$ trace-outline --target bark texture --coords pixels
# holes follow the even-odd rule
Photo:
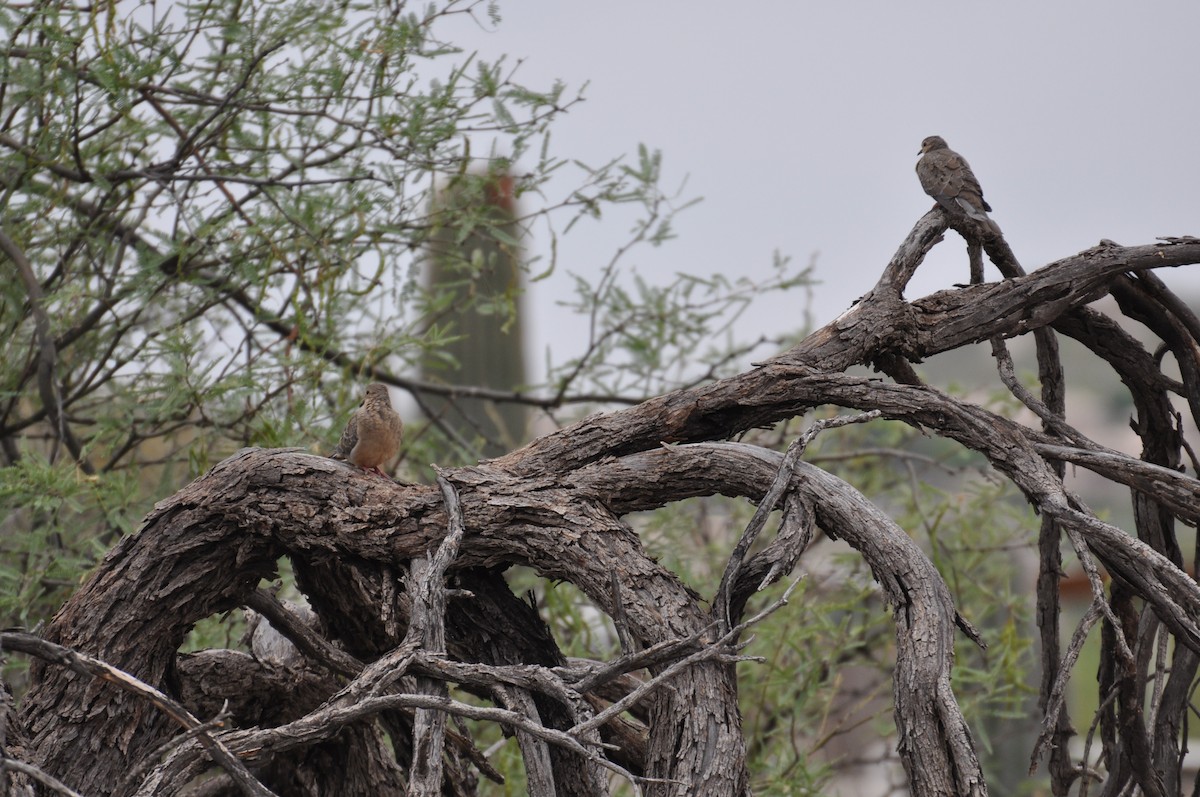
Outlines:
[[[738,795],[750,793],[734,663],[747,597],[800,562],[814,526],[849,543],[868,563],[893,610],[897,653],[893,693],[900,751],[914,796],[988,794],[971,735],[950,685],[956,627],[971,635],[936,568],[904,531],[852,486],[811,465],[763,449],[720,440],[832,404],[908,423],[980,453],[1019,488],[1044,519],[1038,622],[1059,628],[1054,589],[1064,537],[1088,566],[1101,565],[1114,580],[1109,594],[1096,582],[1094,616],[1102,619],[1113,699],[1100,719],[1107,792],[1177,793],[1182,722],[1200,651],[1200,589],[1183,567],[1174,522],[1200,522],[1200,482],[1181,470],[1181,433],[1168,394],[1185,395],[1194,417],[1200,404],[1200,324],[1149,269],[1200,263],[1200,240],[1188,238],[1129,248],[1106,243],[1023,276],[1002,238],[982,244],[1008,278],[905,301],[902,289],[953,220],[937,207],[920,220],[871,291],[843,315],[793,348],[744,373],[582,421],[487,463],[443,472],[441,485],[399,485],[302,451],[246,449],[156,506],[138,533],[121,541],[45,629],[46,651],[19,634],[5,634],[4,645],[42,656],[17,719],[31,763],[86,794],[322,794],[475,793],[479,779],[496,777],[455,716],[493,720],[517,734],[529,765],[531,794],[604,795],[615,772],[649,795]],[[729,567],[721,601],[697,594],[648,554],[622,516],[692,496],[718,493],[762,500],[782,472],[783,529],[766,547]],[[970,343],[1038,333],[1043,397],[1018,394],[1043,420],[1032,428],[920,383],[909,363]],[[1137,456],[1104,449],[1070,427],[1062,415],[1056,333],[1076,337],[1110,365],[1133,394],[1143,449]],[[614,662],[567,662],[535,610],[510,592],[501,573],[514,564],[575,585],[613,619],[628,647]],[[266,661],[225,650],[182,656],[178,648],[193,623],[243,605],[265,612],[300,651],[291,662]],[[1066,793],[1078,771],[1069,762],[1061,694],[1073,652],[1046,648],[1042,699],[1055,793]],[[1137,511],[1133,534],[1100,520],[1063,487],[1062,462],[1086,468],[1131,489]],[[1087,304],[1108,293],[1155,331],[1180,365],[1180,380],[1163,375],[1161,361]],[[288,556],[317,617],[314,623],[294,622],[257,587]],[[1154,726],[1141,716],[1149,646],[1174,638],[1174,663],[1156,694]],[[108,664],[187,709],[170,712],[115,675],[99,675],[79,655]],[[467,705],[447,695],[449,681],[490,703]],[[875,364],[892,379],[847,375],[856,364]],[[216,760],[222,774],[197,785]],[[625,675],[643,667],[652,674],[646,682]],[[246,770],[221,763],[225,751]]]

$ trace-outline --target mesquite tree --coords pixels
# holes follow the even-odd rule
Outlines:
[[[870,292],[833,322],[756,364],[734,369],[739,352],[720,354],[674,388],[637,401],[631,391],[661,368],[662,303],[614,287],[614,266],[581,296],[595,323],[588,354],[555,373],[547,390],[521,393],[424,382],[402,375],[433,346],[421,310],[439,303],[406,268],[431,233],[458,226],[465,241],[488,214],[432,218],[432,174],[485,194],[460,139],[464,132],[502,132],[516,154],[542,154],[514,190],[531,191],[562,165],[533,143],[568,102],[518,85],[499,65],[456,66],[426,83],[419,68],[452,51],[432,35],[440,16],[472,5],[414,14],[395,7],[332,10],[322,5],[41,6],[7,9],[0,145],[4,150],[3,304],[5,400],[0,422],[7,506],[4,532],[46,542],[25,555],[22,583],[35,583],[42,601],[76,590],[38,633],[3,631],[0,646],[32,660],[19,705],[0,705],[0,744],[8,786],[97,794],[474,794],[501,777],[472,734],[492,724],[517,737],[530,794],[746,794],[754,781],[738,700],[743,644],[769,613],[789,613],[787,588],[756,597],[774,582],[792,582],[817,535],[843,540],[869,568],[890,611],[895,742],[914,795],[988,794],[973,731],[953,688],[956,640],[987,644],[922,547],[869,495],[807,460],[813,438],[893,420],[977,454],[1020,491],[1040,523],[1036,591],[1042,733],[1029,753],[1055,792],[1177,794],[1200,643],[1200,589],[1185,568],[1175,524],[1196,524],[1200,500],[1181,418],[1200,411],[1200,320],[1159,280],[1156,269],[1200,263],[1200,239],[1176,238],[1134,247],[1102,244],[1026,274],[1003,241],[936,207],[918,220]],[[326,444],[337,435],[356,376],[384,381],[412,395],[516,402],[557,415],[568,404],[626,403],[563,425],[522,448],[466,468],[437,469],[429,484],[392,482],[289,444]],[[703,594],[648,549],[627,516],[714,493],[751,499],[758,507]],[[1058,335],[1079,340],[1128,387],[1141,451],[1110,451],[1089,439],[1066,414]],[[580,590],[620,641],[608,660],[568,657],[542,606],[516,596],[507,579],[513,565]],[[1038,419],[1033,424],[923,383],[914,362],[980,341],[992,341],[1000,383]],[[584,185],[548,208],[589,216],[621,198],[646,208],[634,241],[663,239],[669,232],[653,154],[634,167],[587,170]],[[967,238],[971,262],[985,252],[1004,277],[907,299],[903,288],[950,226]],[[1080,756],[1063,698],[1084,639],[1094,633],[1102,645],[1094,750]],[[1104,522],[1064,485],[1064,466],[1089,469],[1133,496],[1131,528]],[[715,300],[685,280],[666,292],[687,315],[670,345],[693,352],[714,304],[744,299],[745,286],[715,282]],[[183,649],[196,624],[225,622],[239,606],[257,613],[246,644]],[[1062,627],[1063,551],[1071,551],[1091,583],[1091,605],[1075,628]],[[1037,344],[1040,396],[1017,379],[1004,341],[1028,334]],[[837,407],[777,451],[746,435],[799,418],[817,407]],[[1106,294],[1162,342],[1152,351],[1089,304]],[[259,587],[284,561],[308,606],[289,606]],[[436,455],[433,432],[413,431],[409,456]],[[89,546],[119,538],[97,566],[81,576]],[[164,499],[145,508],[151,478]],[[202,476],[166,490],[189,467]]]
[[[233,784],[251,780],[247,765],[277,789],[296,781],[345,791],[401,789],[470,793],[478,752],[440,714],[503,722],[519,733],[533,793],[606,793],[605,768],[623,773],[649,793],[743,794],[748,782],[732,666],[749,596],[794,568],[817,529],[846,541],[866,559],[894,611],[896,656],[893,694],[902,755],[914,795],[987,793],[971,736],[950,686],[954,634],[978,635],[959,615],[938,572],[909,536],[852,486],[802,461],[804,437],[787,456],[743,443],[713,442],[825,403],[905,421],[979,452],[1019,487],[1044,521],[1038,615],[1043,630],[1044,730],[1034,757],[1047,753],[1061,794],[1079,771],[1069,756],[1062,690],[1083,635],[1103,623],[1101,738],[1105,778],[1135,784],[1148,794],[1177,793],[1181,740],[1200,637],[1200,589],[1182,568],[1172,522],[1198,519],[1197,481],[1178,469],[1180,433],[1166,393],[1196,394],[1193,361],[1183,382],[1163,376],[1155,357],[1087,304],[1106,290],[1159,331],[1181,363],[1194,352],[1200,326],[1150,269],[1200,261],[1200,240],[1184,239],[1137,247],[1100,246],[1022,276],[905,301],[898,290],[948,224],[942,209],[922,217],[875,289],[837,321],[747,372],[586,419],[494,461],[440,473],[438,485],[400,485],[297,450],[244,449],[156,507],[137,534],[123,539],[44,631],[45,642],[6,633],[5,646],[44,655],[20,716],[32,762],[80,787],[102,793],[174,793],[217,760]],[[970,341],[1026,334],[1035,329],[1073,335],[1116,368],[1136,397],[1142,457],[1101,448],[1034,397],[1018,390],[1049,429],[1032,428],[919,383],[908,362]],[[756,523],[734,549],[716,594],[697,596],[649,556],[621,515],[712,492],[749,496],[784,515],[771,543],[747,556]],[[511,594],[500,573],[514,562],[576,585],[611,617],[628,640],[627,653],[609,662],[565,662],[536,612]],[[248,655],[218,649],[180,659],[177,650],[192,623],[239,605],[261,609],[306,654],[302,663],[281,672]],[[1064,488],[1057,466],[1068,461],[1132,489],[1137,510],[1136,536],[1098,519]],[[1093,579],[1094,601],[1067,650],[1058,649],[1059,536],[1068,541]],[[282,555],[290,558],[319,623],[304,625],[255,589]],[[94,658],[175,696],[185,706],[155,713],[166,697],[101,683]],[[490,698],[497,707],[483,708],[446,697],[448,680]],[[234,716],[238,730],[201,730],[197,716]],[[893,378],[848,376],[846,367],[874,361]],[[1145,690],[1153,691],[1152,724],[1142,715]],[[642,682],[621,677],[643,668],[652,674]],[[85,661],[50,642],[91,656]],[[1105,591],[1098,566],[1112,578]]]

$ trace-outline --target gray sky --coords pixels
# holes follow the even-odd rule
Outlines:
[[[461,20],[441,29],[453,42],[487,57],[525,58],[518,79],[537,88],[560,78],[573,88],[590,81],[587,98],[554,127],[554,150],[596,164],[645,144],[663,151],[668,189],[688,178],[687,193],[705,200],[679,217],[678,239],[659,249],[639,249],[631,261],[646,278],[667,280],[676,271],[767,276],[776,248],[802,264],[818,252],[814,309],[818,325],[837,316],[870,287],[913,223],[931,206],[913,171],[921,138],[938,133],[969,160],[1017,257],[1030,270],[1109,238],[1123,244],[1151,243],[1159,235],[1200,234],[1200,44],[1200,1],[1127,2],[1112,0],[989,3],[975,2],[693,2],[630,0],[499,3],[502,22],[494,28]],[[581,273],[597,272],[628,235],[628,221],[607,219],[578,229],[559,242],[560,268]],[[968,279],[961,239],[950,233],[918,273],[907,294],[910,299]],[[562,357],[560,329],[569,319],[549,306],[568,283],[562,274],[534,287],[535,363],[548,338]],[[741,320],[738,330],[744,338],[794,329],[801,320],[793,305],[776,301]],[[1175,288],[1200,287],[1200,272],[1162,271],[1162,277]]]

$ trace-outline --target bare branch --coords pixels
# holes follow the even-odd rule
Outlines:
[[[734,615],[731,609],[732,592],[745,558],[764,526],[769,515],[775,508],[791,481],[796,467],[811,441],[823,431],[853,423],[863,423],[880,417],[879,411],[871,411],[850,417],[842,416],[815,421],[806,432],[790,445],[784,457],[779,470],[731,554],[722,577],[713,605],[718,614],[722,633],[727,633],[734,625]]]
[[[422,649],[433,655],[444,654],[446,648],[444,619],[446,610],[445,573],[456,556],[465,528],[457,492],[442,469],[435,468],[449,523],[448,531],[431,562],[424,557],[415,557],[410,564],[414,595],[409,635],[417,637]],[[442,765],[445,715],[419,709],[413,729],[413,766],[409,782],[408,795],[440,795],[442,788]],[[417,685],[421,693],[447,699],[448,691],[444,684],[430,679],[418,678]]]
[[[3,756],[0,760],[0,772],[7,769],[25,774],[57,793],[71,797],[84,797],[80,793],[73,790],[68,786],[35,766],[19,760]]]
[[[146,700],[188,731],[194,732],[199,742],[215,761],[225,769],[246,794],[261,797],[272,797],[274,793],[258,782],[235,755],[213,735],[204,731],[202,723],[175,700],[133,676],[96,658],[23,632],[0,632],[0,649],[14,650],[36,656],[54,664],[65,667],[75,672],[101,679]]]

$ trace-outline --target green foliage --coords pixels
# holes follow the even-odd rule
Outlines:
[[[45,618],[36,607],[57,607],[72,592],[93,562],[116,535],[130,532],[142,512],[149,508],[139,501],[128,474],[118,473],[104,479],[85,475],[67,461],[52,463],[42,456],[31,455],[0,471],[0,505],[12,507],[0,528],[0,614],[8,624],[33,625]]]
[[[878,422],[826,432],[811,446],[806,459],[841,476],[890,513],[928,552],[950,587],[959,610],[980,629],[989,648],[984,652],[960,635],[953,686],[967,718],[980,737],[982,754],[999,782],[1005,762],[991,757],[989,731],[1031,713],[1030,671],[1035,666],[1029,584],[1022,583],[1036,528],[1008,483],[989,478],[981,460],[948,442],[927,438],[901,423]],[[745,652],[763,661],[740,663],[741,702],[756,793],[779,795],[821,795],[830,778],[859,764],[877,768],[884,762],[862,757],[874,739],[893,733],[891,673],[894,659],[893,622],[867,566],[847,545],[823,540],[810,548],[797,567],[804,578],[786,605],[749,632],[754,639]],[[648,548],[703,595],[713,595],[728,554],[754,511],[746,501],[713,498],[688,501],[646,517],[637,527]],[[801,427],[799,423],[756,435],[754,442],[782,448]],[[747,615],[778,597],[782,584],[753,599]],[[877,751],[888,760],[889,745]]]
[[[454,326],[430,327],[428,320],[451,301],[512,326],[516,292],[457,294],[450,285],[427,289],[417,277],[421,247],[438,231],[451,230],[459,241],[481,232],[510,249],[539,218],[550,231],[617,203],[639,204],[654,191],[645,150],[639,167],[626,171],[620,159],[594,170],[553,155],[547,134],[553,119],[579,101],[560,82],[543,89],[520,84],[506,61],[487,62],[444,42],[437,31],[447,17],[496,10],[458,1],[413,12],[386,3],[156,4],[133,1],[100,6],[5,6],[0,11],[10,50],[0,69],[0,202],[5,234],[28,261],[41,292],[35,300],[6,257],[0,288],[0,333],[7,339],[0,365],[0,428],[7,485],[28,480],[32,461],[48,461],[51,483],[38,499],[70,494],[72,503],[33,522],[20,489],[7,490],[1,506],[25,519],[9,522],[5,535],[27,535],[21,546],[56,537],[59,561],[90,561],[93,540],[109,544],[154,502],[242,445],[297,446],[327,451],[369,376],[404,384],[402,375],[462,334]],[[529,209],[520,223],[496,220],[473,202],[430,203],[433,187],[450,181],[476,195],[486,187],[475,169],[522,160],[513,195],[536,196],[551,177],[575,170],[580,180],[563,201]],[[67,420],[67,430],[47,428],[46,396],[37,378],[41,344],[33,320],[35,308],[50,319],[52,391]],[[9,619],[47,617],[62,597],[58,591],[36,607],[27,597],[0,607]],[[433,461],[443,459],[453,445],[435,428],[423,438]],[[488,140],[505,157],[471,155],[472,138]],[[37,573],[4,561],[11,572],[32,580]],[[91,487],[82,493],[70,483],[86,476]],[[669,212],[655,221],[664,232]]]
[[[788,260],[776,260],[774,272],[767,280],[755,281],[744,276],[734,279],[718,274],[706,278],[679,272],[665,285],[636,274],[622,280],[615,259],[596,281],[573,274],[574,298],[565,304],[577,314],[590,319],[588,347],[581,356],[550,367],[552,379],[561,387],[579,381],[595,394],[625,400],[633,396],[653,395],[732,373],[746,365],[750,352],[769,343],[778,345],[778,341],[758,341],[748,346],[737,343],[731,337],[732,326],[753,301],[771,292],[795,290],[809,282],[809,269],[793,273]],[[646,242],[640,230],[628,245]]]

